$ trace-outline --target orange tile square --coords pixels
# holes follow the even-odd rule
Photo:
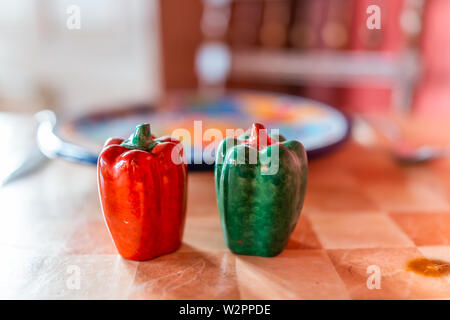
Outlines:
[[[312,227],[319,239],[323,247],[327,249],[363,248],[386,247],[404,247],[413,246],[413,243],[387,215],[381,214],[315,214],[309,216]]]
[[[336,272],[329,258],[323,250],[286,250],[278,256],[271,258],[256,257],[250,256],[236,256],[236,270],[240,293],[242,299],[348,299],[349,297],[344,284]]]
[[[192,250],[196,251],[200,250],[204,251],[223,252],[228,250],[225,244],[220,222],[219,213],[210,213],[209,215],[195,216],[192,217],[188,216],[186,222],[183,240],[184,245],[181,250],[188,251]]]
[[[419,251],[426,257],[429,259],[432,259],[444,261],[449,263],[450,265],[450,245],[446,245],[444,246],[428,246],[418,247]],[[449,283],[450,285],[450,275],[446,277],[446,279]]]
[[[187,197],[187,217],[196,217],[214,215],[218,215],[218,212],[216,200],[214,176],[213,172],[197,172],[193,173],[190,173],[188,178]]]
[[[311,227],[310,223],[306,214],[302,213],[295,229],[292,234],[288,243],[286,249],[290,250],[311,249],[320,249],[321,245],[315,233]]]
[[[367,212],[372,212],[378,209],[377,205],[365,194],[357,184],[337,184],[333,185],[309,186],[306,193],[305,203],[304,205],[306,210],[312,213],[318,212],[319,213],[354,212],[358,213],[362,211]]]
[[[433,170],[443,189],[447,197],[447,200],[450,204],[450,159],[446,158],[447,159],[442,159],[431,164],[430,165]]]
[[[374,248],[372,249],[336,250],[329,250],[328,253],[338,273],[345,284],[349,293],[353,299],[446,299],[450,298],[450,287],[447,281],[441,278],[434,278],[422,276],[407,270],[407,263],[413,259],[424,257],[417,248]],[[379,271],[379,290],[374,285],[376,284],[375,277]]]
[[[333,171],[339,171],[353,168],[360,163],[363,163],[369,159],[372,159],[370,152],[370,150],[362,146],[353,140],[349,140],[348,142],[342,145],[337,149],[333,152],[329,154],[325,157],[318,158],[311,161],[310,167],[314,169],[319,168],[324,172],[332,170]],[[358,157],[353,156],[358,154]]]
[[[412,179],[399,183],[386,183],[382,182],[366,184],[362,184],[362,188],[374,203],[381,209],[387,211],[403,211],[414,210],[431,211],[448,210],[449,208],[447,197],[441,188],[437,188],[435,184],[428,184],[417,180]]]
[[[443,245],[450,245],[450,212],[443,213],[403,213],[399,214],[395,213],[390,215],[391,217],[397,224],[414,242],[418,246]]]
[[[125,299],[129,294],[128,290],[135,276],[136,268],[138,263],[122,259],[117,255],[103,255],[37,256],[17,251],[9,256],[7,269],[1,267],[0,284],[0,297],[8,299],[86,299],[90,297],[97,299]]]
[[[70,235],[61,253],[64,254],[76,254],[80,255],[89,254],[118,254],[104,220],[96,219],[92,219],[78,223],[74,222],[74,230]]]
[[[160,257],[150,261],[139,263],[134,281],[132,290],[129,297],[133,299],[239,299],[240,295],[236,278],[235,261],[235,255],[227,252],[221,253],[204,253],[199,251],[185,252],[179,251],[172,254]]]
[[[21,217],[10,215],[5,213],[8,218],[3,219],[0,228],[0,245],[8,245],[12,247],[18,247],[32,250],[34,254],[47,255],[57,254],[66,249],[66,244],[70,238],[70,234],[74,231],[75,225],[72,221],[63,219],[51,221],[44,219],[40,220],[33,216],[33,212],[29,212],[29,218],[25,216]]]
[[[349,170],[349,174],[360,184],[367,185],[373,183],[401,183],[406,179],[405,174],[400,166],[395,162],[393,158],[386,154],[385,150],[367,149],[362,149],[354,158],[353,162]]]
[[[309,163],[308,180],[308,186],[314,189],[325,186],[330,186],[355,185],[356,181],[347,169],[337,170],[336,169],[330,170],[330,168],[324,168],[319,164],[318,166],[315,160]]]

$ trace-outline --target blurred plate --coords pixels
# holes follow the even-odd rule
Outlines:
[[[152,131],[156,136],[171,135],[177,129],[183,129],[189,131],[194,142],[195,134],[202,136],[206,130],[214,128],[220,130],[225,137],[225,129],[248,129],[254,121],[264,124],[268,129],[279,129],[280,133],[288,139],[300,140],[307,150],[310,157],[319,155],[334,148],[346,139],[350,130],[350,123],[347,117],[337,110],[327,105],[312,100],[286,95],[241,91],[237,91],[221,95],[202,95],[185,92],[170,95],[157,107],[146,105],[131,106],[105,111],[88,114],[64,123],[57,130],[67,138],[100,151],[102,145],[108,137],[128,137],[136,125],[145,122],[151,123]],[[203,140],[203,147],[194,148],[188,140],[183,142],[186,150],[191,149],[191,158],[201,159],[204,147],[212,142]],[[194,132],[194,121],[202,121],[200,134]],[[205,167],[204,163],[195,167]]]

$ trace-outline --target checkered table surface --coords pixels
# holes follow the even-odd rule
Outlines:
[[[0,298],[45,298],[68,299],[78,298],[157,299],[431,299],[450,298],[450,274],[435,278],[422,276],[407,270],[407,261],[422,257],[450,262],[450,160],[446,159],[420,166],[400,167],[382,148],[368,147],[351,141],[333,154],[310,162],[309,182],[304,210],[285,251],[277,257],[269,258],[233,255],[224,245],[215,199],[212,173],[191,173],[189,179],[187,219],[183,246],[178,252],[146,262],[127,261],[118,256],[105,227],[98,202],[95,168],[54,161],[29,177],[0,189],[2,222],[0,226],[0,249],[3,257],[0,263]],[[409,133],[420,140],[443,144],[450,140],[450,126],[430,126]],[[379,288],[369,289],[370,280],[373,270],[379,270]]]

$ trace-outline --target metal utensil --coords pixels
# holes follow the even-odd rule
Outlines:
[[[398,146],[391,151],[394,157],[399,163],[406,164],[417,164],[434,160],[445,157],[450,155],[450,147],[444,148],[438,148],[431,146],[426,145],[418,147],[411,147],[407,145],[403,146]]]
[[[39,122],[37,133],[37,139],[38,145],[43,154],[50,158],[60,157],[72,162],[79,162],[87,164],[96,164],[99,156],[81,147],[64,141],[54,133],[54,129],[57,123],[57,118],[55,113],[50,110],[43,110],[36,115]]]
[[[359,119],[365,121],[368,125],[377,129],[389,140],[391,145],[390,152],[396,161],[401,164],[419,164],[438,159],[443,157],[450,156],[450,146],[444,148],[440,148],[428,145],[414,146],[406,140],[404,138],[400,127],[392,121],[389,121],[385,119],[370,117],[370,119],[366,117],[359,117]]]

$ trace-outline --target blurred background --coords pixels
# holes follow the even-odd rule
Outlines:
[[[160,93],[159,20],[160,15],[157,1],[134,0],[130,1],[110,0],[90,1],[22,0],[18,1],[6,0],[1,3],[0,18],[0,109],[8,109],[12,111],[36,111],[45,107],[60,111],[75,111],[82,112],[97,106],[118,102],[153,99]],[[71,15],[67,11],[70,6],[76,4],[80,9],[81,29],[68,29],[67,21]]]
[[[93,108],[106,108],[112,104],[135,102],[155,102],[173,89],[222,90],[226,88],[246,88],[286,93],[313,98],[349,112],[405,113],[450,115],[450,36],[449,32],[450,2],[446,0],[165,0],[100,0],[96,1],[80,0],[6,0],[0,5],[0,110],[17,111],[36,111],[45,107],[64,113],[80,113]],[[367,7],[374,4],[381,8],[381,29],[368,30],[366,23],[368,18]],[[75,3],[81,10],[81,29],[69,29],[66,24],[69,14],[66,9]]]
[[[450,0],[4,0],[0,1],[0,250],[5,258],[0,265],[0,298],[128,298],[287,299],[300,298],[411,299],[450,298],[448,267],[450,250]],[[138,123],[150,121],[154,135],[171,134],[175,128],[193,133],[196,144],[195,119],[204,122],[199,143],[208,143],[206,129],[248,128],[254,120],[279,130],[287,138],[302,141],[308,152],[308,188],[302,216],[281,259],[261,260],[230,255],[223,242],[212,172],[194,172],[190,165],[186,229],[182,251],[152,263],[134,264],[119,258],[105,226],[98,197],[96,169],[97,155],[107,137],[126,137]],[[424,272],[439,270],[445,278],[428,278],[404,270],[409,260],[425,256],[438,262],[423,263]],[[384,292],[367,287],[368,266],[381,266]],[[81,291],[67,288],[68,267],[76,265],[82,269]],[[380,9],[380,29],[372,28],[373,7]],[[92,164],[85,166],[58,159],[47,159],[60,157]],[[203,98],[179,97],[181,90]],[[243,88],[240,96],[229,93]],[[197,149],[201,166],[202,146]],[[56,116],[61,119],[53,132]],[[311,98],[327,105],[299,98]]]

